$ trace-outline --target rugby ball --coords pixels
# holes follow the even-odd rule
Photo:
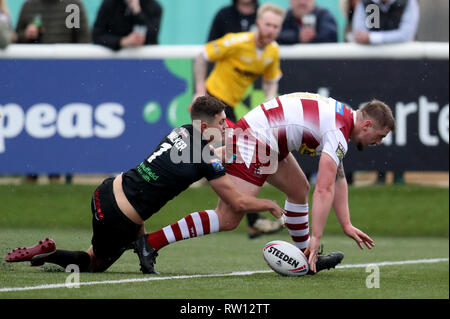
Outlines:
[[[308,259],[301,250],[294,245],[284,241],[276,240],[266,244],[263,249],[263,256],[269,267],[276,272],[285,276],[304,276],[309,270]]]

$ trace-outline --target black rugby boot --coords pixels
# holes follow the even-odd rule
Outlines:
[[[327,269],[335,268],[343,259],[345,255],[341,252],[332,252],[325,255],[320,255],[318,256],[318,260],[316,262],[316,273],[322,270]],[[310,270],[309,270],[307,274],[312,275],[316,274]]]
[[[141,266],[140,270],[145,274],[158,274],[154,269],[154,265],[156,262],[156,258],[158,255],[157,251],[151,247],[147,240],[147,235],[142,235],[133,243],[134,247],[134,252],[138,255],[140,262],[140,266]]]

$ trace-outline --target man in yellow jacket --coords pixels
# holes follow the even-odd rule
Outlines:
[[[274,98],[278,90],[278,82],[282,75],[280,68],[279,49],[276,40],[280,32],[285,15],[285,10],[272,4],[267,3],[258,8],[256,22],[256,30],[252,32],[229,33],[222,37],[206,44],[203,51],[197,56],[194,63],[195,89],[194,99],[199,96],[210,95],[219,99],[227,105],[225,112],[228,120],[237,121],[234,108],[242,99],[247,89],[258,77],[262,75],[262,86],[266,99]],[[281,229],[280,221],[273,221],[263,218],[257,214],[248,214],[248,229],[250,238],[254,238],[260,235],[272,233]],[[208,62],[215,62],[214,67],[210,75],[206,78]]]

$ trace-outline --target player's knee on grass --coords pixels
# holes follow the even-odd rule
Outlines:
[[[93,249],[92,245],[87,251],[91,259],[91,260],[90,264],[88,268],[88,272],[103,272],[107,270],[117,259],[117,258],[112,259],[108,259],[100,258],[96,256],[93,250]]]

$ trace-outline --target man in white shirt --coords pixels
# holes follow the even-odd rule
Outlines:
[[[417,0],[361,0],[356,6],[352,22],[352,33],[354,42],[362,44],[376,44],[399,43],[413,41],[416,35],[419,19],[419,8]]]

